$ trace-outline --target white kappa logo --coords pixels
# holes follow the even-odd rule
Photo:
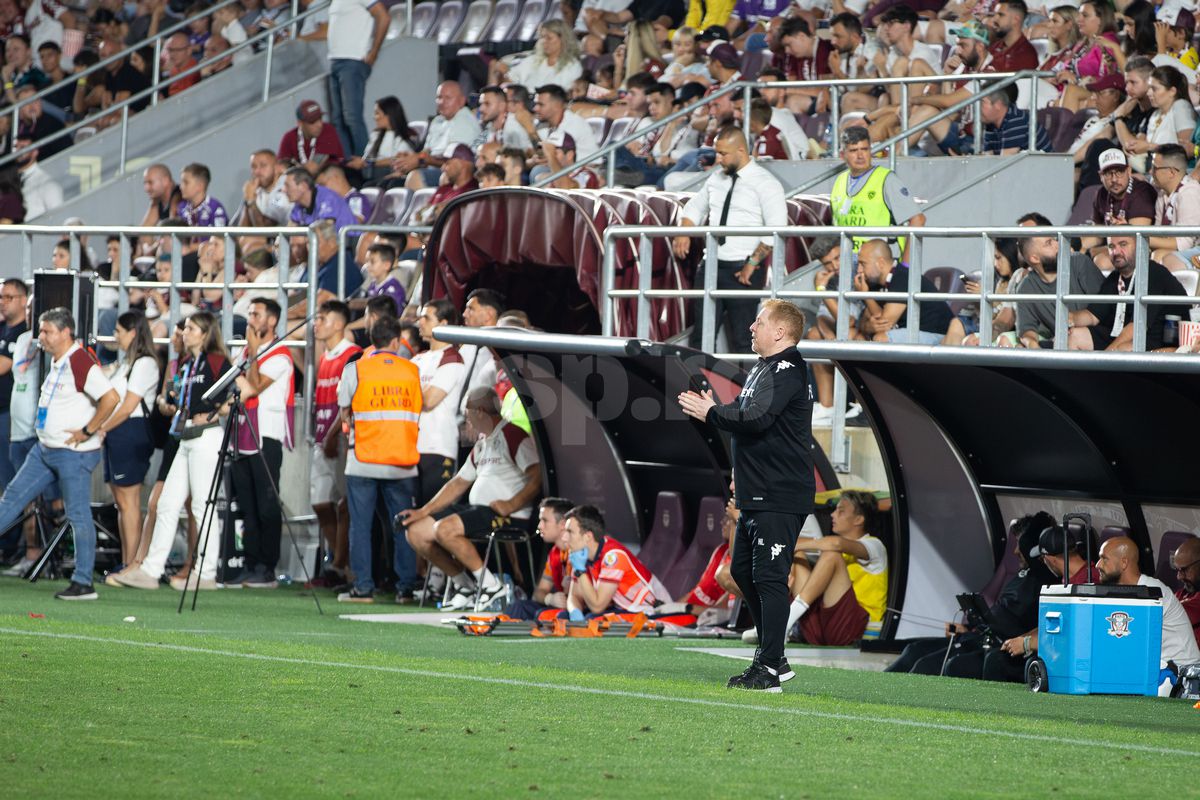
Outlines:
[[[785,547],[781,544],[776,544],[771,545],[771,559],[773,560]]]
[[[1110,626],[1107,634],[1119,639],[1131,634],[1129,627],[1132,617],[1128,613],[1121,611],[1117,611],[1106,617]]]
[[[780,372],[784,370],[793,366],[793,364],[789,362],[785,361],[780,361],[776,368],[776,373]]]

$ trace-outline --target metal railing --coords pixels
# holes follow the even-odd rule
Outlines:
[[[158,95],[166,87],[190,76],[199,74],[203,69],[233,57],[237,53],[265,41],[265,61],[262,88],[260,95],[261,103],[269,101],[275,41],[281,29],[290,25],[294,30],[301,21],[327,10],[330,3],[324,2],[312,5],[305,11],[283,19],[275,25],[248,38],[237,45],[213,57],[202,60],[195,65],[175,75],[159,79],[146,89],[55,132],[46,139],[54,139],[72,135],[85,127],[90,127],[97,121],[117,113],[121,115],[120,153],[117,176],[125,174],[128,151],[129,121],[133,106],[147,100],[156,105]],[[34,142],[24,148],[14,149],[5,157],[0,158],[1,166],[36,148],[38,143]]]
[[[752,90],[764,88],[783,89],[808,88],[829,88],[831,93],[830,122],[832,140],[830,154],[835,160],[840,154],[840,94],[848,88],[899,85],[901,90],[900,121],[902,132],[884,141],[871,143],[874,151],[889,148],[889,166],[895,170],[898,143],[904,155],[908,155],[908,138],[972,105],[976,106],[974,131],[976,152],[982,149],[983,127],[979,113],[979,103],[983,97],[1023,80],[1030,80],[1030,100],[1029,149],[1035,149],[1038,129],[1036,107],[1038,79],[1053,77],[1053,73],[1028,70],[1019,72],[967,74],[875,79],[830,79],[806,81],[738,81],[721,88],[689,105],[615,141],[610,142],[573,164],[541,177],[535,185],[542,188],[590,163],[605,159],[607,185],[613,185],[615,178],[615,152],[678,119],[690,116],[692,112],[716,98],[741,92],[744,109],[748,108]],[[990,84],[978,93],[943,110],[934,116],[914,126],[909,127],[909,86],[937,83],[976,81]],[[843,168],[840,163],[829,171],[789,191],[788,196],[799,194],[834,175]],[[750,132],[750,115],[743,112],[742,128],[748,142],[752,140]]]
[[[338,276],[339,296],[346,297],[344,280],[347,254],[347,250],[350,239],[356,239],[363,233],[373,233],[389,235],[429,235],[432,231],[432,226],[376,224],[362,224],[344,226],[339,232]],[[397,256],[402,254],[398,251]]]
[[[155,339],[156,344],[167,345],[169,354],[174,355],[170,332],[180,317],[183,292],[221,290],[222,296],[220,319],[223,337],[228,346],[245,345],[245,340],[234,338],[233,331],[235,292],[274,290],[285,313],[277,328],[277,335],[284,335],[296,322],[287,318],[288,291],[304,292],[304,316],[309,317],[316,311],[317,285],[317,236],[311,228],[293,227],[224,227],[200,228],[121,226],[61,226],[20,225],[4,227],[4,233],[19,238],[21,250],[18,261],[22,279],[31,282],[40,260],[34,251],[38,244],[44,245],[47,237],[69,241],[71,270],[81,273],[83,238],[119,236],[118,274],[110,279],[95,279],[95,289],[114,289],[118,291],[118,314],[129,309],[129,290],[168,290],[167,337]],[[171,276],[182,276],[183,240],[221,236],[225,246],[221,281],[207,282],[174,280],[167,282],[133,280],[131,270],[137,239],[142,238],[171,239]],[[258,235],[274,241],[280,279],[272,282],[236,282],[234,239]],[[306,419],[311,419],[316,367],[310,329],[303,338],[285,340],[288,346],[302,348],[305,355],[303,410]],[[293,237],[304,237],[308,246],[307,281],[297,282],[284,280],[291,267],[289,241]],[[114,345],[114,336],[97,334],[103,310],[93,301],[91,322],[92,340],[86,344]]]

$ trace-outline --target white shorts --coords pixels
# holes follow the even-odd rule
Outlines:
[[[334,459],[327,458],[319,444],[312,447],[310,471],[310,501],[312,505],[329,504],[335,503],[346,497],[345,474],[345,457],[344,448],[339,448],[339,456]]]

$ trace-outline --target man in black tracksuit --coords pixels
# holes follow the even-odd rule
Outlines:
[[[761,357],[750,373],[736,401],[722,406],[714,402],[711,391],[681,393],[679,403],[688,415],[731,433],[736,506],[742,511],[733,546],[731,574],[740,588],[752,614],[760,644],[753,663],[743,674],[730,679],[729,687],[780,692],[780,682],[793,676],[783,656],[789,603],[787,580],[799,531],[813,507],[814,487],[811,429],[811,407],[805,363],[795,347],[803,331],[804,315],[795,305],[781,300],[767,300],[751,326],[752,348]]]

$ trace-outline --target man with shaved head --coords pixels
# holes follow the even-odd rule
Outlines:
[[[1136,544],[1129,537],[1116,537],[1103,542],[1097,566],[1102,583],[1110,585],[1137,585],[1158,587],[1162,593],[1163,604],[1161,660],[1172,661],[1178,666],[1200,663],[1200,651],[1191,622],[1181,603],[1166,585],[1154,577],[1141,574],[1139,567],[1139,554]]]
[[[1191,538],[1177,548],[1171,558],[1171,566],[1175,570],[1177,578],[1182,585],[1176,592],[1176,597],[1187,614],[1198,644],[1200,644],[1200,538]]]
[[[173,211],[183,199],[169,169],[165,164],[155,163],[145,169],[143,175],[143,186],[150,203],[141,223],[144,227],[156,226],[159,222],[174,216]]]
[[[862,244],[858,254],[858,268],[853,281],[853,288],[857,291],[893,292],[900,296],[894,301],[865,300],[865,310],[858,329],[870,339],[879,342],[909,343],[907,294],[910,282],[910,268],[905,264],[896,262],[890,245],[882,239],[872,239]],[[939,344],[947,332],[952,316],[949,307],[944,301],[921,302],[919,331],[915,343],[934,345]],[[938,289],[927,276],[921,275],[919,292],[935,293]]]
[[[437,186],[441,176],[440,168],[445,160],[444,154],[458,143],[470,148],[480,136],[482,128],[467,104],[467,99],[459,83],[455,81],[443,81],[437,88],[435,99],[436,114],[429,124],[425,140],[419,153],[398,153],[393,160],[393,176],[406,176],[405,186],[413,190],[428,186]]]

